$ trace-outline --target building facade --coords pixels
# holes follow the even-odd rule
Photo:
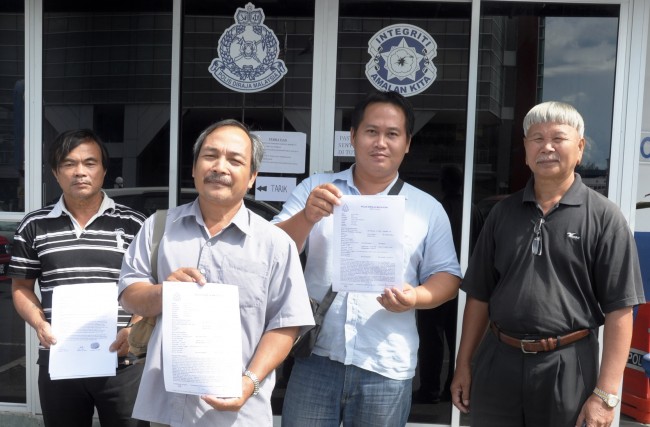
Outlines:
[[[588,146],[580,173],[587,184],[616,202],[647,249],[650,229],[650,189],[647,169],[650,162],[650,76],[648,64],[650,4],[647,0],[512,1],[508,0],[232,0],[117,0],[109,2],[4,0],[0,5],[0,228],[9,248],[16,224],[24,214],[56,199],[60,193],[46,161],[48,146],[59,132],[73,128],[93,128],[108,144],[112,160],[104,187],[134,187],[146,195],[150,187],[168,188],[169,199],[146,206],[146,210],[178,205],[183,188],[191,187],[192,145],[200,130],[216,120],[235,117],[263,134],[269,155],[253,195],[279,208],[290,188],[312,172],[344,170],[353,162],[348,140],[352,106],[370,90],[397,90],[409,97],[416,111],[416,130],[410,150],[399,172],[402,178],[441,200],[449,194],[440,177],[451,170],[458,175],[462,205],[451,215],[462,268],[466,267],[473,239],[471,222],[484,216],[499,199],[523,187],[530,174],[524,162],[522,120],[529,108],[541,101],[556,100],[572,103],[585,117]],[[0,282],[0,410],[16,415],[40,413],[36,383],[36,337],[12,309],[9,280]],[[467,425],[466,420],[448,402],[413,404],[410,420],[411,425]],[[274,406],[279,419],[287,367],[280,368]],[[445,350],[439,381],[444,386],[448,366],[456,357],[452,338],[451,351]],[[465,301],[462,292],[454,311],[462,312]],[[450,322],[460,331],[460,319],[453,314]],[[415,389],[427,380],[416,376]],[[644,269],[650,262],[645,252]]]

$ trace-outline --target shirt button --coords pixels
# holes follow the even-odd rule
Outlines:
[[[205,269],[201,269],[199,270],[201,274],[205,276],[206,271]]]
[[[207,246],[210,247],[212,246],[212,242],[207,242]]]

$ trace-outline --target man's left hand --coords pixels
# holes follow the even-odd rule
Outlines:
[[[386,310],[398,313],[407,311],[414,308],[417,302],[416,290],[409,284],[405,283],[402,290],[395,288],[386,288],[383,294],[377,297],[377,300]]]
[[[130,328],[122,328],[117,334],[116,339],[111,345],[109,349],[112,352],[118,351],[118,357],[122,357],[127,355],[129,348],[128,337],[130,332]]]
[[[582,409],[576,422],[576,427],[610,427],[613,421],[615,413],[615,408],[608,408],[600,398],[592,394],[586,401],[582,408]]]

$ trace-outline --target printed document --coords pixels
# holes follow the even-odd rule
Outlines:
[[[118,305],[118,288],[116,283],[93,283],[61,286],[54,287],[52,299],[52,316],[51,320],[52,332],[58,343],[50,347],[49,372],[52,380],[74,378],[115,376],[117,364],[117,352],[110,352],[109,347],[116,340]]]
[[[341,205],[334,208],[333,275],[333,290],[340,291],[383,293],[384,289],[395,287],[401,289],[403,285],[404,263],[403,256],[404,236],[405,196],[342,196]]]
[[[164,380],[166,391],[171,392],[196,395],[211,395],[224,398],[242,396],[242,347],[238,287],[233,285],[210,283],[201,286],[196,283],[176,282],[163,282],[163,340]]]

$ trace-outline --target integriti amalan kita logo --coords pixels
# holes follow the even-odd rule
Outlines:
[[[366,76],[375,88],[379,90],[398,92],[405,96],[411,96],[422,92],[434,82],[437,76],[437,71],[432,59],[437,55],[437,45],[434,39],[425,31],[418,27],[407,24],[395,24],[378,31],[369,41],[368,53],[372,56],[366,67]]]
[[[219,39],[218,46],[219,57],[214,59],[209,67],[210,72],[222,85],[239,92],[259,92],[277,83],[287,72],[284,61],[278,59],[279,45],[277,37],[263,22],[265,17],[263,10],[255,7],[252,3],[248,3],[244,8],[238,8],[234,16],[236,23],[228,28]]]

